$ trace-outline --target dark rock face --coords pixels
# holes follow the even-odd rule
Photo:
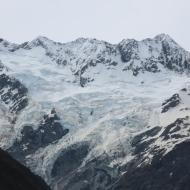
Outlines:
[[[159,143],[155,143],[157,139],[158,140],[162,141],[163,143],[167,141],[168,143],[172,142],[172,144],[177,142],[190,135],[189,128],[190,130],[190,125],[188,122],[189,117],[184,117],[186,118],[179,118],[175,121],[167,126],[163,128],[158,126],[148,130],[138,135],[133,138],[131,144],[134,148],[133,154],[136,155],[138,162],[143,162],[144,156],[145,153],[149,152],[149,153],[155,155],[153,156],[159,155],[161,156],[167,149],[167,142],[165,145],[166,147],[159,147]],[[181,131],[186,131],[186,132],[182,134]]]
[[[190,136],[190,127],[189,118],[188,116],[184,118],[179,118],[175,121],[169,125],[163,128],[158,126],[154,128],[148,130],[140,134],[133,138],[132,142],[134,159],[128,163],[125,167],[126,173],[113,185],[107,189],[112,190],[173,190],[173,189],[180,190],[185,190],[190,188],[190,166],[189,162],[190,156],[190,144],[189,140],[185,140]],[[166,151],[172,147],[171,151],[168,152]],[[145,161],[150,160],[147,162]]]
[[[121,56],[121,60],[126,64],[125,68],[122,70],[126,71],[127,70],[132,71],[133,75],[137,76],[141,71],[142,73],[146,71],[156,73],[156,72],[160,72],[159,65],[161,66],[162,65],[166,68],[180,73],[185,72],[189,72],[190,68],[190,62],[189,55],[181,48],[179,48],[179,46],[173,39],[166,35],[162,34],[157,36],[153,39],[146,39],[142,41],[137,41],[133,39],[129,40],[124,40],[120,43],[118,44],[118,48],[120,52]],[[145,57],[142,60],[141,51],[142,44],[145,48],[149,55]],[[156,45],[161,46],[161,49],[157,50],[155,48],[152,44],[154,43]],[[153,53],[155,51],[159,51],[159,53],[158,57],[154,56]]]
[[[26,156],[35,152],[40,148],[45,147],[52,143],[54,143],[60,139],[69,132],[69,130],[64,128],[59,121],[60,120],[56,113],[54,109],[53,108],[50,115],[44,115],[43,119],[39,125],[38,129],[34,130],[31,126],[24,126],[23,130],[21,132],[22,136],[21,140],[16,140],[12,147],[8,149],[8,152],[15,158],[20,161],[24,161]]]
[[[80,79],[80,85],[81,87],[85,87],[86,84],[90,82],[94,81],[94,79],[86,78],[81,76]]]
[[[162,128],[158,126],[156,127],[151,129],[134,137],[131,143],[134,148],[135,146],[134,153],[135,154],[139,154],[145,152],[145,151],[151,144],[155,140],[154,137],[160,132]],[[153,138],[147,141],[145,140],[149,138],[151,137]]]
[[[186,141],[178,145],[170,152],[166,156],[162,157],[162,155],[154,157],[151,164],[143,167],[135,168],[130,168],[122,178],[110,189],[115,190],[171,190],[189,190],[190,186],[190,161],[189,163],[190,155],[190,142]]]
[[[23,166],[12,158],[5,152],[1,150],[0,151],[0,189],[3,190],[50,190],[50,189],[40,177],[35,175],[30,172],[30,170]]]
[[[51,173],[52,177],[54,178],[60,176],[58,177],[69,175],[69,173],[72,173],[75,169],[81,165],[83,160],[87,155],[89,151],[89,147],[88,144],[87,144],[83,143],[85,144],[73,145],[62,151],[56,161],[55,160],[54,166]]]
[[[87,142],[83,144],[77,144],[67,148],[67,149],[62,151],[57,159],[54,164],[54,166],[51,173],[52,177],[55,181],[55,186],[60,190],[96,190],[105,190],[110,184],[116,180],[117,173],[114,176],[114,172],[113,168],[110,168],[106,165],[108,165],[108,161],[106,157],[102,158],[95,158],[91,161],[82,166],[81,165],[90,150]],[[76,168],[80,168],[78,169],[76,171]]]
[[[17,113],[19,112],[27,106],[28,104],[27,92],[28,92],[27,88],[23,85],[16,79],[10,77],[5,74],[1,74],[0,77],[0,97],[1,101],[5,103],[9,108],[11,113]]]
[[[176,138],[181,138],[185,137],[185,136],[178,134],[175,133],[180,132],[181,129],[185,129],[189,127],[190,125],[190,124],[188,124],[184,123],[186,119],[184,118],[179,118],[173,123],[172,123],[166,127],[162,134],[161,133],[161,137],[164,137],[163,140],[167,140],[172,138],[176,139],[174,138],[178,139]]]
[[[186,60],[184,61],[182,54],[180,54],[178,53],[178,49],[172,48],[168,42],[169,41],[162,41],[162,52],[160,58],[163,60],[161,61],[165,60],[166,61],[162,62],[168,69],[180,72],[182,72],[185,70],[183,69],[188,69],[188,66],[186,66],[186,61],[188,64],[188,61]]]
[[[165,36],[165,38],[164,35],[160,36],[160,39],[157,36],[157,40],[162,40],[161,41],[162,50],[159,57],[159,59],[160,63],[170,70],[171,70],[182,73],[182,72],[186,71],[189,72],[189,68],[190,62],[189,56],[187,56],[184,50],[177,47],[179,47],[177,43],[171,38],[169,36]]]
[[[145,59],[144,61],[142,60],[141,59],[138,54],[139,52],[138,47],[138,43],[133,43],[129,42],[129,44],[123,44],[122,46],[122,42],[119,46],[120,51],[121,55],[121,59],[125,62],[128,62],[123,70],[124,71],[132,71],[133,75],[136,76],[141,72],[143,73],[146,71],[154,73],[160,72],[160,70],[158,66],[159,62],[159,60],[153,57],[154,56]],[[136,60],[138,62],[140,62],[140,66],[136,66],[135,64]]]
[[[187,88],[182,88],[184,89],[180,89],[182,90],[180,91],[187,92]]]
[[[75,181],[74,176],[77,175],[77,171],[76,168],[77,168],[82,164],[83,160],[87,155],[89,151],[89,147],[87,143],[83,143],[85,144],[79,144],[73,145],[70,147],[69,147],[61,152],[58,157],[54,163],[52,170],[51,175],[55,182],[54,186],[61,190],[64,189],[64,190],[68,189],[72,189],[72,186],[76,186],[76,185],[78,182],[78,180],[76,180]],[[79,185],[78,187],[77,185],[77,189],[80,189]],[[83,181],[80,182],[83,183]]]
[[[125,40],[121,42],[118,46],[119,49],[121,54],[121,58],[123,62],[127,62],[131,60],[133,58],[139,59],[138,58],[138,53],[137,55],[138,47],[138,42],[135,40],[129,40],[126,44]]]
[[[181,100],[179,94],[174,94],[173,96],[166,100],[165,101],[162,105],[163,106],[162,109],[161,113],[165,113],[166,112],[170,109],[175,107],[180,104]]]
[[[104,190],[108,188],[110,184],[111,184],[116,181],[116,178],[112,177],[113,174],[111,173],[113,172],[110,168],[110,170],[104,166],[104,167],[99,165],[95,162],[93,163],[91,163],[84,168],[83,167],[81,171],[74,172],[76,173],[72,176],[72,178],[67,184],[63,186],[59,185],[60,189],[63,190]]]

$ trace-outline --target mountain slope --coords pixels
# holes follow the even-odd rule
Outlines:
[[[23,166],[19,163],[10,157],[7,153],[0,149],[0,189],[7,190],[51,190],[39,176],[36,176],[30,172],[30,170]]]
[[[151,189],[157,190],[161,189],[166,190],[174,190],[172,189],[179,190],[188,190],[190,186],[189,179],[190,181],[189,174],[189,151],[190,145],[188,141],[181,143],[176,146],[175,149],[170,152],[165,156],[155,157],[152,163],[143,167],[129,169],[127,173],[123,176],[122,177],[117,184],[113,187],[110,189],[119,190],[153,190]]]
[[[132,141],[134,159],[127,164],[125,173],[110,189],[118,190],[130,189],[128,190],[147,189],[145,190],[154,189],[154,190],[161,189],[174,189],[178,190],[183,189],[189,189],[190,186],[189,181],[189,165],[188,163],[190,146],[189,142],[190,138],[190,133],[189,108],[190,104],[189,89],[184,87],[177,95],[176,94],[166,101],[163,105],[164,107],[166,102],[170,102],[169,110],[163,113],[163,119],[172,118],[173,122],[169,121],[165,126],[159,126],[153,127],[142,133],[134,137]],[[173,97],[178,97],[180,100],[179,104],[175,105],[176,99]],[[175,104],[170,104],[173,102]]]
[[[0,41],[0,58],[1,62],[0,69],[0,84],[4,84],[0,93],[0,137],[1,135],[0,146],[9,151],[11,155],[43,178],[54,189],[58,190],[93,189],[104,190],[122,185],[120,179],[126,179],[124,174],[130,169],[135,172],[138,165],[146,166],[154,160],[154,156],[163,157],[171,152],[181,143],[188,139],[188,128],[189,86],[189,74],[190,54],[181,47],[168,35],[162,34],[153,38],[140,41],[132,40],[124,40],[118,44],[112,44],[94,39],[87,39],[81,38],[69,43],[58,43],[41,36],[32,41],[21,44],[12,44],[4,40]]]

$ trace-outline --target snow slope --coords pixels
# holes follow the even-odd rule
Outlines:
[[[27,142],[23,145],[22,160],[19,155],[13,155],[27,165],[36,173],[40,175],[56,189],[76,189],[76,185],[81,188],[90,185],[94,189],[99,188],[104,190],[107,184],[91,185],[97,180],[102,176],[105,180],[113,182],[123,171],[122,167],[135,158],[131,141],[135,136],[145,131],[150,127],[161,126],[165,127],[174,122],[177,118],[182,117],[188,110],[179,112],[185,106],[189,106],[189,95],[180,94],[183,100],[180,108],[174,111],[170,110],[166,113],[161,113],[163,102],[181,89],[190,85],[189,74],[190,55],[167,35],[161,34],[152,39],[146,39],[142,41],[130,40],[124,40],[120,43],[115,45],[102,41],[81,38],[65,44],[54,42],[44,37],[39,37],[32,41],[19,45],[8,43],[0,42],[0,60],[8,70],[4,71],[8,76],[16,79],[27,88],[28,105],[16,115],[16,123],[11,123],[7,117],[14,117],[9,108],[6,108],[1,100],[0,107],[1,122],[0,133],[1,137],[0,146],[10,150],[14,149],[14,143],[16,139],[22,142],[23,136],[22,130],[27,126],[31,126],[34,130],[38,131],[39,125],[44,115],[49,113],[54,107],[59,117],[61,125],[70,131],[69,133],[47,145],[38,147],[34,153],[26,152]],[[166,142],[162,143],[160,137],[155,143],[166,148],[168,153],[176,145],[172,142]],[[66,167],[64,163],[68,161],[68,156],[70,161]],[[87,172],[94,173],[86,176]],[[148,156],[152,156],[148,151]]]

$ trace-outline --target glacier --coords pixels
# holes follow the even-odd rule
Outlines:
[[[35,130],[39,129],[39,124],[45,114],[51,114],[51,109],[55,109],[61,124],[70,132],[47,146],[40,147],[32,154],[25,153],[29,144],[24,145],[22,162],[34,172],[44,178],[49,185],[55,190],[68,189],[74,189],[85,187],[92,189],[105,189],[120,176],[125,172],[127,164],[135,158],[134,149],[131,142],[134,137],[157,126],[163,127],[152,147],[158,146],[167,148],[165,154],[171,151],[176,145],[189,138],[188,136],[174,143],[175,141],[163,142],[159,135],[166,127],[177,119],[189,115],[188,110],[178,111],[190,105],[188,93],[180,92],[182,88],[190,89],[189,71],[190,59],[190,54],[181,47],[167,35],[161,34],[152,39],[147,39],[140,41],[132,40],[124,40],[118,44],[112,44],[94,39],[80,38],[70,43],[58,43],[41,36],[32,41],[21,44],[13,44],[5,40],[0,40],[0,59],[5,68],[0,74],[4,74],[18,81],[27,88],[28,105],[17,113],[11,113],[9,104],[2,101],[3,94],[6,90],[0,91],[0,146],[5,149],[14,148],[14,142],[22,140],[22,131],[25,126],[31,126]],[[165,113],[161,113],[163,102],[174,94],[179,92],[183,103]],[[150,162],[153,155],[148,151],[142,156],[146,159],[140,165]],[[89,178],[88,171],[90,176],[98,176]],[[102,177],[104,182],[98,179]]]

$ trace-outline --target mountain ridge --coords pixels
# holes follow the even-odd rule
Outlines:
[[[45,37],[40,36],[30,42],[26,42],[11,49],[12,52],[34,51],[39,48],[44,51],[44,54],[42,58],[50,59],[50,61],[54,62],[59,65],[63,66],[63,69],[67,68],[73,75],[76,81],[83,87],[89,83],[94,81],[99,71],[94,70],[92,67],[104,67],[101,69],[112,69],[117,68],[117,64],[121,71],[129,71],[135,76],[140,73],[149,72],[159,72],[165,68],[171,70],[182,73],[184,72],[189,73],[190,67],[190,53],[185,50],[180,46],[168,35],[164,34],[160,34],[151,39],[152,38],[148,38],[140,41],[133,39],[123,40],[117,44],[113,44],[103,41],[95,39],[85,38],[79,38],[73,41],[67,43],[63,43],[55,42]]]

